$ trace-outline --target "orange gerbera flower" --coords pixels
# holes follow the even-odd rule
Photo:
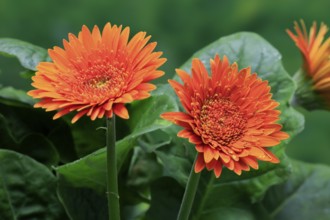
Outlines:
[[[217,54],[214,60],[210,60],[211,68],[211,76],[209,76],[205,67],[199,59],[192,60],[192,76],[180,69],[175,70],[184,84],[182,85],[173,80],[169,80],[170,85],[172,86],[179,98],[186,112],[170,112],[162,114],[163,118],[185,128],[177,134],[179,137],[188,138],[190,142],[194,144],[198,154],[197,160],[195,164],[195,172],[199,172],[206,167],[209,170],[213,170],[216,176],[219,177],[221,173],[223,165],[240,175],[243,170],[248,170],[251,168],[258,169],[257,159],[274,163],[279,163],[278,158],[266,148],[280,144],[280,141],[288,138],[288,134],[281,131],[282,126],[276,123],[279,119],[280,111],[274,109],[280,104],[271,99],[270,88],[267,81],[262,81],[255,73],[251,74],[250,68],[239,70],[236,63],[231,65],[225,56],[222,62]]]
[[[150,36],[146,36],[146,32],[138,32],[129,42],[128,40],[130,31],[128,27],[122,30],[122,26],[112,26],[107,22],[101,34],[98,27],[95,25],[91,33],[86,26],[82,26],[82,31],[76,36],[69,33],[69,41],[63,40],[64,48],[55,47],[48,52],[53,62],[41,62],[37,67],[37,71],[32,84],[37,89],[27,92],[30,96],[41,99],[39,103],[35,104],[35,107],[45,108],[46,111],[59,110],[54,119],[58,118],[73,111],[79,112],[72,118],[72,124],[84,115],[90,116],[92,120],[105,116],[112,117],[113,113],[124,119],[129,118],[129,114],[124,104],[137,100],[144,99],[150,96],[149,92],[157,87],[147,82],[164,75],[163,71],[156,70],[167,60],[164,58],[160,58],[163,52],[153,52],[156,46],[156,42],[148,43]]]
[[[325,98],[330,107],[330,38],[328,38],[324,41],[325,36],[329,28],[323,23],[321,23],[319,31],[317,33],[317,25],[315,21],[312,26],[308,35],[305,24],[301,19],[301,28],[297,22],[294,23],[294,28],[297,34],[298,35],[293,34],[289,29],[287,32],[292,39],[300,50],[303,56],[304,60],[303,68],[305,76],[307,74],[308,78],[311,78],[313,86],[312,89]]]

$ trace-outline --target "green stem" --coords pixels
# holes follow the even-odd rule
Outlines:
[[[109,220],[120,220],[120,214],[119,199],[118,186],[117,171],[116,148],[116,141],[115,120],[115,116],[113,115],[112,119],[108,118],[107,121],[107,133],[106,137],[107,155],[107,190],[108,204]]]
[[[196,164],[198,154],[197,153],[195,160],[195,161],[192,167],[189,178],[187,183],[186,188],[181,205],[177,219],[178,220],[188,220],[189,216],[192,206],[196,192],[199,181],[201,174],[201,172],[197,173],[196,174],[194,170],[195,162]]]

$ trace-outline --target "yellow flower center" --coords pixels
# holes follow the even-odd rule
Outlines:
[[[87,83],[92,87],[98,89],[105,87],[108,83],[108,80],[110,80],[106,77],[102,77],[99,79],[93,79],[89,82]]]
[[[228,99],[215,96],[208,99],[202,105],[199,118],[200,122],[199,131],[203,140],[205,144],[209,144],[215,148],[220,145],[221,146],[227,146],[241,138],[245,132],[247,121],[245,114],[240,111],[240,108]]]

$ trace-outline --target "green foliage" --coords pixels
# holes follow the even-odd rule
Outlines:
[[[0,134],[0,148],[15,150],[19,152],[24,153],[45,164],[48,166],[56,165],[60,162],[67,162],[76,159],[76,155],[69,126],[61,119],[54,122],[49,114],[41,110],[36,110],[25,104],[18,99],[14,100],[11,99],[8,105],[0,103],[0,128],[2,132]],[[15,102],[15,106],[11,104]]]
[[[4,38],[0,39],[0,54],[7,56],[14,57],[16,57],[19,61],[22,66],[29,70],[31,70],[35,71],[36,69],[37,64],[42,61],[46,61],[48,59],[48,55],[46,50],[45,49],[31,44],[20,40],[7,38]]]
[[[108,218],[106,195],[106,162],[104,120],[91,121],[88,117],[84,117],[72,126],[66,117],[53,121],[52,114],[32,107],[34,101],[22,91],[11,87],[1,87],[0,95],[0,217],[5,219],[104,219]],[[209,60],[217,54],[222,58],[225,54],[231,62],[237,62],[240,68],[251,67],[263,80],[267,80],[272,88],[273,98],[280,103],[282,129],[292,137],[271,150],[280,158],[281,164],[260,163],[259,169],[245,172],[240,177],[225,168],[218,180],[212,172],[203,171],[192,212],[192,220],[205,219],[211,220],[222,219],[326,219],[328,215],[329,190],[330,167],[302,163],[288,158],[285,151],[290,140],[304,128],[304,117],[289,105],[296,87],[294,82],[283,67],[280,53],[259,35],[244,32],[221,38],[194,54],[192,58],[197,57],[209,68]],[[175,219],[179,208],[189,174],[196,152],[193,145],[186,140],[176,136],[180,128],[160,118],[160,113],[178,111],[181,105],[169,84],[160,84],[149,99],[134,102],[128,106],[130,119],[126,121],[117,120],[118,140],[116,144],[121,208],[122,216],[127,220],[148,219]],[[25,69],[34,71],[38,62],[47,60],[46,50],[18,40],[10,39],[0,39],[0,52],[5,55],[17,57]],[[190,72],[191,58],[180,68]],[[50,167],[54,167],[57,177],[50,171]],[[28,79],[31,74],[30,71],[23,75]],[[310,212],[306,207],[312,207],[314,211]]]
[[[59,201],[56,194],[56,177],[50,172],[48,168],[27,156],[12,151],[4,150],[0,150],[0,207],[1,219],[5,220],[28,219],[37,219],[56,220],[65,219],[64,210]]]
[[[330,179],[330,168],[327,166],[309,164],[297,161],[292,161],[293,171],[288,180],[281,184],[270,188],[262,202],[263,206],[267,211],[272,219],[314,219],[325,220],[329,218]]]
[[[314,85],[314,80],[311,76],[310,78],[309,74],[302,68],[297,71],[293,77],[297,85],[297,88],[295,94],[293,98],[293,104],[297,106],[301,106],[306,109],[310,111],[315,110],[329,110],[330,106],[328,105],[327,100],[323,98],[321,94],[313,89]]]
[[[84,205],[83,209],[85,213],[94,211],[89,207],[93,207],[92,204],[96,198],[103,195],[103,200],[106,192],[106,154],[105,147],[76,161],[57,167],[56,169],[60,176],[59,183],[60,185],[59,192],[69,213],[73,216],[78,216],[77,210],[79,212],[82,210],[70,209],[75,201],[70,198],[68,200],[66,195],[70,189],[79,199]],[[165,87],[161,86],[149,99],[137,102],[133,105],[130,112],[131,120],[131,128],[132,132],[127,136],[121,140],[117,141],[116,148],[117,148],[118,168],[119,169],[124,165],[125,160],[129,159],[129,153],[136,144],[136,139],[142,135],[169,126],[170,124],[160,119],[159,116],[162,112],[169,111],[177,111],[177,105],[173,98],[166,93]],[[90,191],[92,188],[97,194],[90,193],[90,197],[86,197],[85,190]]]
[[[15,139],[13,136],[13,131],[9,130],[7,125],[8,123],[4,117],[0,113],[0,139],[2,140],[0,148],[14,150],[21,153],[25,154],[48,166],[58,164],[59,160],[59,156],[58,153],[53,145],[44,135],[36,133],[32,133],[24,136],[19,140]]]
[[[18,90],[12,87],[0,87],[0,103],[6,104],[9,105],[13,105],[24,106],[31,105],[35,103],[35,100],[26,94],[26,92],[21,90]]]
[[[146,219],[151,220],[155,219],[160,220],[176,219],[177,214],[179,210],[180,204],[181,199],[183,195],[183,191],[180,185],[176,181],[171,178],[166,177],[162,177],[152,183],[150,187],[151,193],[151,197],[157,199],[152,199],[150,204],[150,208],[146,214]]]

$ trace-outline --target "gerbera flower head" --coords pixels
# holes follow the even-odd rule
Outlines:
[[[84,115],[88,116],[93,120],[104,117],[112,117],[113,113],[124,119],[129,117],[128,111],[124,105],[135,100],[145,99],[151,95],[148,93],[156,88],[150,81],[163,75],[164,73],[158,69],[167,59],[161,58],[162,52],[154,52],[157,42],[148,43],[150,36],[146,36],[146,32],[139,32],[129,40],[129,27],[123,28],[107,23],[102,32],[95,25],[92,32],[84,25],[77,37],[70,33],[67,40],[63,40],[64,48],[56,47],[48,51],[52,62],[41,62],[37,67],[36,75],[32,77],[33,82],[32,84],[36,89],[28,92],[29,95],[40,100],[35,106],[43,108],[47,111],[58,110],[58,114],[55,114],[54,119],[58,118],[73,111],[78,113],[72,118],[72,124]]]
[[[198,59],[194,59],[192,63],[191,76],[185,71],[179,69],[175,70],[183,82],[183,84],[173,80],[169,80],[170,85],[172,86],[180,100],[186,112],[168,112],[161,115],[161,117],[183,127],[183,130],[178,133],[178,137],[188,138],[191,143],[195,144],[198,155],[195,165],[195,172],[199,172],[206,167],[209,170],[213,170],[216,176],[219,177],[224,166],[240,175],[243,170],[248,170],[251,168],[258,169],[258,165],[257,160],[267,161],[273,163],[279,163],[278,159],[268,148],[279,144],[280,141],[288,138],[288,134],[282,131],[282,126],[276,123],[279,119],[280,111],[274,109],[280,104],[272,99],[272,95],[267,81],[263,81],[257,77],[256,73],[251,74],[251,68],[246,68],[239,71],[237,63],[230,64],[226,56],[221,61],[217,54],[214,59],[210,61],[211,67],[211,73],[210,77],[203,63]]]
[[[322,22],[318,31],[317,29],[317,25],[315,21],[310,29],[309,34],[307,31],[306,26],[303,20],[301,20],[299,25],[296,21],[294,24],[295,34],[289,30],[286,31],[300,50],[303,57],[303,68],[297,73],[295,77],[298,84],[298,88],[297,92],[298,96],[298,102],[309,109],[317,108],[320,106],[326,107],[330,110],[330,38],[324,38],[329,28]]]

